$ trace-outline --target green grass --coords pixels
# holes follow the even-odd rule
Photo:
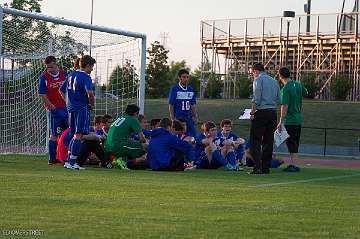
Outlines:
[[[346,128],[355,128],[360,129],[360,103],[327,101],[304,100],[303,105],[304,122],[303,126],[308,127]],[[243,109],[251,107],[251,102],[247,99],[242,100],[198,100],[197,106],[200,117],[200,121],[213,121],[218,123],[223,119],[228,118],[233,120],[235,124],[234,130],[239,136],[247,138],[249,134],[250,125],[250,121],[246,120],[238,120],[240,113]],[[327,130],[327,144],[329,145],[353,147],[357,145],[357,141],[360,136],[360,131],[349,131]],[[149,119],[153,118],[168,117],[168,109],[167,100],[163,99],[157,100],[146,100],[145,105],[145,113]],[[322,145],[324,142],[324,130],[310,129],[303,129],[301,141],[304,144],[315,144]]]
[[[360,231],[359,221],[360,215],[360,170],[350,169],[315,168],[303,168],[301,173],[287,174],[278,169],[269,175],[248,175],[243,172],[232,172],[199,170],[192,172],[175,173],[144,171],[132,171],[108,170],[92,168],[80,172],[68,170],[58,167],[48,167],[43,157],[27,156],[0,156],[0,230],[1,234],[4,230],[27,229],[43,230],[43,238],[222,238],[358,238]],[[265,184],[293,182],[299,180],[337,176],[357,175],[353,177],[264,187],[256,187]]]

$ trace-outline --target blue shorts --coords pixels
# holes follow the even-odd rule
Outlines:
[[[195,161],[195,165],[200,169],[217,169],[223,166],[224,166],[216,156],[216,155],[213,154],[213,158],[211,162],[209,162],[209,160],[205,152],[202,152],[198,159]]]
[[[90,128],[90,113],[87,107],[84,107],[84,108],[74,111],[70,112],[70,126],[72,134],[81,134],[85,135],[89,134]]]
[[[49,110],[47,115],[48,117],[48,121],[50,133],[50,135],[59,136],[65,129],[69,127],[69,122],[67,109],[65,108],[59,108],[57,109]]]

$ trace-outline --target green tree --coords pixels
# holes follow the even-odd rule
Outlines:
[[[117,65],[110,75],[110,84],[106,86],[106,90],[111,92],[117,96],[126,98],[127,97],[131,98],[135,97],[137,93],[136,89],[137,89],[136,85],[138,81],[138,75],[137,75],[135,66],[133,64],[132,65],[130,60],[126,60],[124,66]]]
[[[306,98],[313,99],[318,94],[320,89],[320,85],[318,81],[316,79],[316,74],[312,73],[308,74],[305,74],[301,76],[301,82],[308,92],[308,94],[306,97]]]
[[[341,75],[332,79],[330,88],[331,92],[335,99],[336,100],[346,100],[347,97],[352,87],[352,83],[348,76]]]
[[[183,60],[181,61],[175,62],[177,61],[172,61],[170,62],[169,71],[169,79],[170,79],[172,84],[176,84],[178,81],[178,73],[180,69],[187,69],[190,73],[190,69],[186,66],[186,62],[187,61]]]
[[[221,98],[222,88],[223,88],[223,84],[219,76],[217,76],[214,74],[212,74],[209,79],[205,89],[205,92],[204,97],[207,98],[214,99]]]
[[[171,84],[171,80],[169,76],[168,53],[170,52],[164,48],[165,47],[155,40],[151,45],[147,51],[148,53],[148,63],[146,71],[146,92],[148,97],[152,98],[167,97],[170,89]]]

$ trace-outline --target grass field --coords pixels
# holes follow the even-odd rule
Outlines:
[[[303,126],[308,127],[346,128],[350,129],[353,128],[360,129],[360,104],[351,102],[304,100],[303,104],[304,122]],[[250,121],[244,120],[238,120],[240,113],[243,109],[252,107],[249,99],[237,100],[218,100],[198,100],[197,105],[198,111],[202,122],[210,120],[219,123],[223,118],[228,118],[233,120],[235,124],[234,131],[243,137],[248,138],[250,126]],[[331,145],[353,147],[357,144],[358,138],[360,138],[360,131],[349,131],[327,130],[327,144]],[[145,113],[149,119],[163,117],[168,117],[168,109],[167,100],[163,99],[157,100],[145,100]],[[303,129],[301,141],[304,144],[316,144],[320,145],[324,143],[324,130],[310,129]]]
[[[9,230],[41,230],[42,235],[37,238],[207,238],[359,238],[360,232],[360,169],[303,168],[301,173],[289,174],[284,173],[279,169],[275,170],[269,175],[248,175],[244,172],[233,172],[200,170],[192,172],[173,173],[144,171],[126,171],[91,168],[84,171],[76,171],[66,170],[60,167],[48,167],[43,157],[25,156],[8,156],[0,155],[0,238],[25,238],[5,235]]]

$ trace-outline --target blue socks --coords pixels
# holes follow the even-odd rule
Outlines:
[[[231,165],[235,167],[237,165],[237,161],[235,152],[229,152],[226,156],[227,162],[231,164]]]
[[[76,162],[77,157],[80,155],[81,145],[81,140],[79,139],[74,139],[74,137],[71,141],[69,146],[71,154],[69,158],[69,161],[70,165],[74,165]]]
[[[212,153],[213,159],[214,159],[221,163],[224,167],[225,166],[227,165],[227,161],[222,155],[220,151],[221,150],[216,150]]]
[[[49,140],[48,144],[49,150],[49,161],[54,162],[56,161],[57,144],[57,141]]]

